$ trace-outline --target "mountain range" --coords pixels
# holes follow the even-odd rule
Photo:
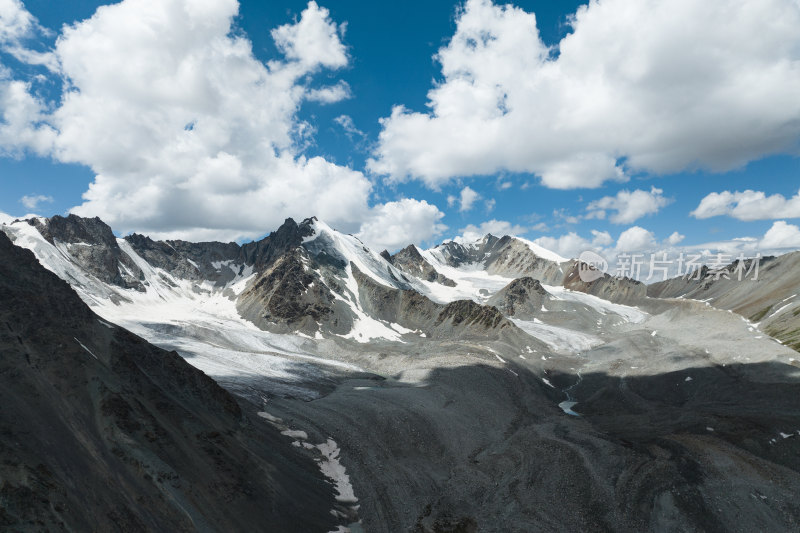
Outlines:
[[[2,521],[21,530],[118,523],[123,530],[171,528],[191,530],[370,531],[625,531],[794,530],[800,521],[793,495],[800,489],[800,355],[800,252],[762,260],[757,281],[703,272],[650,285],[604,274],[586,283],[579,274],[585,266],[518,237],[488,235],[474,242],[446,242],[425,251],[412,244],[395,253],[380,252],[314,218],[286,222],[262,240],[248,243],[157,241],[136,233],[119,239],[104,221],[73,216],[19,220],[0,226],[4,363],[3,458]],[[71,471],[92,472],[79,487],[70,481]]]

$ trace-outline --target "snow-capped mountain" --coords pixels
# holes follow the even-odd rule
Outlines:
[[[338,232],[315,217],[297,223],[290,219],[263,239],[246,244],[210,242],[156,241],[137,233],[119,239],[103,221],[72,216],[18,220],[0,227],[17,245],[32,250],[43,266],[68,282],[97,314],[164,348],[177,350],[196,366],[232,388],[243,387],[249,376],[270,376],[273,392],[314,397],[321,371],[350,371],[364,365],[356,354],[382,344],[394,346],[393,351],[413,350],[421,344],[426,352],[435,352],[440,344],[473,338],[483,347],[474,355],[497,362],[492,350],[576,352],[600,343],[600,329],[645,320],[644,311],[564,288],[576,264],[519,238],[487,236],[473,243],[448,242],[426,251],[412,245],[394,255],[373,251],[356,237]],[[522,315],[494,305],[507,286],[521,276],[540,276],[549,304],[534,306],[531,301]],[[618,280],[600,280],[594,284],[606,287]]]
[[[405,336],[431,335],[445,306],[459,300],[470,300],[481,305],[516,278],[527,274],[559,287],[574,263],[518,238],[488,236],[472,244],[450,242],[425,251],[412,245],[393,256],[371,250],[354,236],[340,233],[313,217],[298,224],[290,219],[263,240],[243,245],[232,243],[192,243],[181,241],[160,242],[135,234],[119,239],[100,219],[85,219],[74,216],[13,222],[2,227],[17,245],[32,249],[44,266],[72,284],[88,304],[110,319],[122,321],[141,331],[147,324],[185,322],[210,324],[215,320],[235,321],[240,328],[256,328],[276,334],[296,333],[320,339],[332,336],[364,342],[372,340],[402,341]],[[403,308],[388,314],[377,301],[364,301],[376,287],[384,291],[414,294],[430,308],[428,320],[412,319]],[[394,321],[380,317],[392,315]]]
[[[286,356],[316,360],[321,348],[338,351],[347,343],[408,343],[459,338],[474,335],[519,347],[541,344],[550,349],[566,350],[598,343],[597,331],[645,320],[647,314],[634,306],[645,299],[646,286],[636,281],[605,276],[588,283],[580,280],[577,261],[562,257],[522,238],[488,235],[474,242],[446,242],[425,251],[413,244],[394,254],[372,250],[354,236],[341,233],[313,217],[297,223],[290,219],[262,240],[244,244],[211,242],[156,241],[136,233],[119,239],[101,220],[73,216],[19,220],[1,226],[17,245],[31,249],[44,266],[69,282],[91,307],[108,320],[120,323],[151,340],[196,356],[195,365],[216,375],[222,372],[265,372],[263,361],[246,354],[269,352],[278,356],[267,372],[289,380],[289,372],[282,373]],[[567,339],[588,336],[595,340],[575,344]],[[206,349],[206,340],[215,338],[214,355]],[[451,320],[455,303],[460,302],[458,320]]]

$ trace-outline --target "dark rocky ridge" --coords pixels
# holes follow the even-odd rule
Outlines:
[[[313,232],[311,225],[317,218],[311,217],[298,224],[291,218],[287,218],[279,228],[263,239],[245,244],[241,247],[240,260],[245,264],[261,267],[269,265],[288,251],[300,245],[304,237],[310,236]]]
[[[149,237],[135,233],[124,237],[137,254],[154,266],[163,269],[179,278],[193,280],[209,280],[223,284],[233,278],[235,274],[230,268],[217,269],[212,266],[214,262],[234,262],[240,256],[240,246],[235,243],[224,243],[216,242],[194,243],[179,240],[161,241],[154,241]]]
[[[121,287],[143,290],[144,288],[141,282],[143,275],[139,268],[120,248],[110,227],[98,218],[84,218],[71,214],[67,217],[54,216],[49,219],[31,219],[27,222],[35,227],[50,244],[62,243],[66,245],[66,251],[82,268],[102,281]]]
[[[182,278],[195,280],[200,279],[209,279],[221,284],[225,283],[241,272],[243,265],[251,266],[259,270],[269,267],[278,259],[301,244],[303,237],[311,234],[310,226],[314,218],[307,219],[299,224],[288,217],[279,228],[262,239],[241,245],[234,243],[209,242],[195,243],[179,240],[155,241],[145,236],[133,234],[125,238],[136,252],[151,264]],[[223,268],[215,268],[214,263],[228,263]],[[234,272],[228,265],[238,265],[240,271]]]
[[[426,281],[439,283],[446,286],[453,287],[457,284],[442,274],[436,271],[434,267],[420,254],[416,246],[412,244],[393,255],[387,254],[382,256],[393,265],[404,272]]]
[[[435,247],[440,251],[446,262],[453,267],[458,267],[467,264],[482,262],[487,260],[487,257],[501,250],[508,242],[507,238],[499,238],[489,234],[481,240],[477,246],[465,245],[452,241],[445,242]]]
[[[303,455],[266,422],[243,411],[233,397],[175,353],[158,349],[123,329],[101,322],[64,281],[42,268],[31,252],[16,247],[0,232],[0,427],[0,529],[18,531],[148,531],[256,531],[268,526],[279,531],[329,531],[335,528],[333,492],[311,459]]]
[[[399,290],[377,283],[370,277],[359,271],[355,265],[350,265],[359,288],[359,297],[365,312],[381,320],[392,323],[396,323],[409,329],[427,331],[439,315],[443,306],[432,301],[428,298],[413,290]]]

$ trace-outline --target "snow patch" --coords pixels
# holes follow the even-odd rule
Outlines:
[[[562,353],[574,353],[589,350],[603,343],[602,339],[596,336],[564,328],[541,323],[540,321],[527,321],[511,318],[510,320],[528,334],[540,340],[548,345],[552,350]]]
[[[87,352],[96,359],[100,360],[99,359],[93,352],[77,339],[78,338],[73,337],[76,342]]]

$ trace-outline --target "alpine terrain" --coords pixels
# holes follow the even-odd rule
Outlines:
[[[650,285],[605,274],[588,283],[581,279],[582,264],[517,237],[488,235],[474,242],[448,241],[427,250],[411,244],[394,254],[374,249],[313,217],[299,222],[289,219],[263,239],[248,243],[157,241],[138,233],[118,238],[102,220],[73,216],[17,220],[0,226],[0,334],[2,373],[0,525],[11,530],[321,531],[450,533],[484,531],[795,531],[800,529],[800,286],[800,252],[762,260],[757,281],[707,271]]]

